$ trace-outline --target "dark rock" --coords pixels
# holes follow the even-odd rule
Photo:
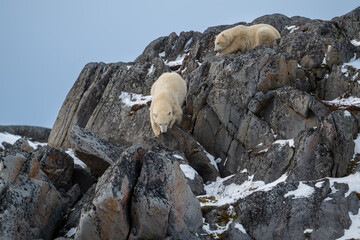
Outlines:
[[[56,188],[62,195],[66,193],[72,186],[72,179],[74,166],[74,162],[72,158],[67,153],[49,146],[45,146],[40,148],[33,152],[32,157],[38,161],[40,169],[45,173],[52,183]]]
[[[173,158],[168,157],[162,153],[148,152],[144,158],[141,173],[137,181],[132,198],[131,209],[132,226],[130,239],[142,239],[146,238],[153,239],[161,239],[168,235],[177,239],[199,239],[194,235],[202,226],[202,216],[199,202],[194,196],[187,184],[178,162]]]
[[[88,190],[97,180],[96,176],[94,176],[91,172],[76,164],[74,165],[73,176],[73,180],[72,178],[73,185],[78,184],[80,188],[82,194],[85,194]]]
[[[323,181],[302,183],[296,182],[281,183],[268,192],[257,192],[252,194],[240,202],[237,208],[239,219],[250,236],[255,239],[305,239],[306,236],[304,230],[308,229],[312,229],[310,239],[336,239],[342,236],[351,223],[349,216],[349,212],[357,214],[359,206],[359,199],[353,194],[346,197],[344,195],[345,191],[336,186],[339,191],[332,193],[330,187],[328,179]],[[308,189],[308,195],[300,197],[291,192],[299,188],[301,183],[303,187]],[[328,196],[332,200],[325,200]]]
[[[91,201],[83,206],[80,220],[79,221],[79,228],[76,234],[76,239],[116,239],[126,239],[130,230],[130,221],[129,210],[133,193],[137,178],[140,173],[142,162],[147,150],[140,147],[133,147],[123,152],[119,158],[103,175],[99,180],[95,189],[95,194]]]
[[[48,137],[50,133],[51,129],[42,127],[28,126],[0,126],[0,132],[6,132],[12,134],[17,135],[28,138],[32,141],[35,141],[45,143],[48,141]]]
[[[121,146],[101,139],[90,131],[80,127],[73,125],[71,129],[70,136],[70,143],[74,151],[76,156],[81,160],[88,166],[96,173],[101,176],[108,167],[113,164],[115,160],[119,157],[123,150]]]
[[[62,217],[62,212],[65,206],[62,198],[45,174],[41,171],[37,159],[30,157],[30,153],[24,154],[13,149],[13,151],[6,151],[0,154],[0,223],[0,234],[3,239],[52,239],[53,236]]]

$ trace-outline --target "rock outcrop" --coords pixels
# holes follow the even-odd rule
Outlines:
[[[28,233],[30,237],[48,239],[52,236],[64,236],[77,239],[322,239],[336,239],[345,235],[359,213],[359,151],[356,139],[360,130],[360,105],[354,102],[360,95],[360,70],[356,64],[360,61],[359,32],[360,7],[347,14],[327,21],[277,14],[262,16],[247,24],[267,23],[273,25],[282,35],[275,46],[259,46],[245,53],[216,56],[213,47],[215,36],[222,31],[238,24],[211,27],[202,33],[192,31],[161,37],[151,42],[133,63],[90,63],[85,66],[66,98],[49,137],[48,146],[34,151],[22,141],[2,152],[2,159],[9,167],[0,175],[3,182],[0,193],[1,206],[0,218],[17,207],[30,216],[33,212],[25,210],[28,203],[13,203],[9,196],[16,189],[13,185],[26,180],[36,190],[39,177],[46,184],[49,201],[57,197],[51,205],[51,214],[59,215],[60,209],[67,214],[58,232],[44,221],[40,227],[15,235],[14,231],[0,225],[1,232],[9,230],[9,240]],[[187,82],[188,91],[182,123],[156,138],[153,133],[149,122],[150,86],[163,72],[177,71]],[[63,150],[71,147],[76,156],[88,166],[84,169],[67,167],[72,164]],[[88,186],[80,185],[79,174],[88,174]],[[9,152],[21,148],[21,154]],[[80,193],[83,197],[75,204]]]

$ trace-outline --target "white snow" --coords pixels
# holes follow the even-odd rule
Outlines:
[[[4,149],[6,148],[2,145],[2,142],[6,142],[10,144],[14,144],[17,140],[21,138],[22,136],[12,134],[5,132],[0,132],[0,147]],[[43,146],[47,144],[48,143],[41,143],[36,141],[32,141],[28,139],[27,140],[29,144],[32,148],[37,149],[39,145],[40,146]]]
[[[327,55],[331,49],[331,45],[328,45],[327,47],[327,51],[322,62],[322,64],[326,64],[326,59]]]
[[[351,117],[352,116],[350,112],[346,110],[344,112],[344,116]]]
[[[65,235],[65,237],[70,238],[77,232],[78,228],[77,227],[75,228],[71,228]]]
[[[74,164],[80,165],[82,168],[86,168],[87,167],[86,164],[76,157],[73,150],[70,148],[65,151],[68,155],[72,157],[74,161]]]
[[[360,210],[357,215],[355,215],[350,212],[349,211],[349,216],[352,222],[349,228],[350,229],[345,229],[344,234],[345,235],[340,238],[337,239],[340,240],[357,239],[358,239],[360,235]]]
[[[353,192],[357,192],[360,193],[360,172],[357,172],[357,173],[341,178],[327,178],[330,180],[330,184],[332,191],[337,191],[334,186],[334,184],[335,182],[340,183],[344,183],[348,185],[349,189],[344,196],[347,197]]]
[[[299,185],[297,189],[293,191],[290,191],[283,196],[286,197],[292,196],[293,199],[302,198],[307,198],[311,196],[315,191],[313,187],[310,187],[309,185],[302,183],[304,182],[299,182]]]
[[[218,167],[216,162],[217,162],[218,159],[215,160],[215,157],[210,154],[205,150],[204,151],[206,155],[210,161],[211,165],[213,165],[217,170],[218,171],[219,171]],[[221,159],[220,160],[221,162]]]
[[[341,107],[341,106],[345,107],[350,106],[355,106],[360,107],[360,98],[356,98],[356,97],[351,96],[347,98],[343,98],[339,97],[335,99],[328,101],[323,101],[329,104]]]
[[[217,239],[221,238],[219,236],[228,230],[230,226],[233,222],[236,215],[235,210],[233,206],[229,206],[228,211],[229,216],[233,216],[229,218],[229,222],[224,226],[221,226],[216,223],[215,222],[216,229],[210,229],[210,225],[206,222],[205,223],[205,218],[203,218],[203,230],[207,232],[208,234],[212,236],[212,239]],[[245,232],[245,229],[244,230]]]
[[[353,158],[355,158],[356,154],[360,154],[360,132],[357,136],[357,137],[354,141],[355,145],[354,149],[354,153]]]
[[[178,159],[184,160],[184,159],[181,155],[173,154],[174,157]]]
[[[304,232],[304,234],[308,234],[313,232],[313,229],[305,229]]]
[[[300,28],[295,26],[296,25],[292,25],[290,26],[286,26],[285,29],[290,30],[290,33],[292,33]]]
[[[178,55],[176,59],[177,60],[171,61],[166,61],[165,64],[170,67],[179,66],[181,66],[186,56],[186,54],[182,54],[184,55]]]
[[[289,139],[285,140],[277,140],[274,142],[272,143],[275,144],[279,144],[281,148],[282,147],[283,147],[288,144],[290,147],[295,148],[294,141],[294,139]]]
[[[351,40],[351,43],[355,46],[360,46],[360,41],[359,41],[355,39]]]
[[[165,51],[160,53],[159,52],[159,57],[163,58],[164,56],[165,58]]]
[[[154,64],[152,64],[150,68],[149,67],[147,75],[149,75],[153,73],[155,71]]]
[[[356,53],[355,55],[348,63],[344,63],[341,68],[341,71],[346,74],[344,75],[348,77],[348,68],[349,66],[354,68],[356,69],[360,69],[360,58],[358,59],[356,59]]]
[[[127,106],[131,107],[136,104],[143,105],[141,104],[145,104],[149,101],[151,101],[152,97],[151,95],[147,96],[145,96],[141,94],[130,93],[122,91],[119,97],[123,103]]]
[[[241,226],[243,225],[239,223],[235,223],[234,226],[235,228],[244,233],[247,234],[247,233],[243,226]]]
[[[235,184],[233,183],[229,185],[225,186],[224,183],[227,180],[233,177],[234,175],[229,176],[225,178],[218,177],[216,181],[209,184],[204,187],[207,195],[199,196],[197,197],[201,198],[205,198],[214,197],[215,200],[207,202],[201,202],[201,206],[222,206],[226,204],[231,204],[235,202],[239,199],[244,198],[254,192],[259,191],[268,191],[270,190],[279,183],[285,181],[288,176],[285,174],[277,180],[271,183],[266,184],[262,181],[253,181],[253,176],[249,176],[247,181],[240,185]]]
[[[186,177],[192,180],[194,180],[197,172],[190,166],[186,164],[180,164],[180,167]]]

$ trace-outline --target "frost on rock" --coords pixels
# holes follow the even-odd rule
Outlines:
[[[138,104],[139,105],[146,104],[147,102],[151,101],[152,97],[151,95],[147,96],[141,95],[143,94],[138,94],[125,92],[121,92],[120,96],[119,97],[123,103],[127,106],[131,107]]]
[[[21,136],[12,134],[5,132],[0,132],[0,148],[5,149],[5,147],[1,144],[4,142],[11,144],[13,144],[23,136]],[[36,141],[32,141],[28,139],[27,140],[29,144],[33,149],[37,149],[40,146],[44,146],[48,144],[46,143],[41,143]]]
[[[197,173],[196,172],[192,167],[186,164],[180,164],[180,167],[183,172],[185,176],[186,177],[192,180],[194,180]]]

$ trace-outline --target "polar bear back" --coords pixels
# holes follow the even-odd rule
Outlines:
[[[164,73],[156,80],[151,89],[151,93],[153,100],[157,101],[155,100],[158,98],[163,98],[163,95],[167,95],[167,97],[174,98],[174,100],[178,103],[176,104],[182,105],[186,95],[186,83],[180,75],[176,73]]]
[[[239,51],[245,52],[257,46],[262,44],[273,45],[275,42],[275,40],[281,37],[279,32],[272,26],[267,24],[258,24],[250,26],[239,25],[229,29],[225,30],[219,34],[216,38],[215,43],[215,50],[219,51],[218,55],[223,55],[231,53],[236,53],[234,52]]]

